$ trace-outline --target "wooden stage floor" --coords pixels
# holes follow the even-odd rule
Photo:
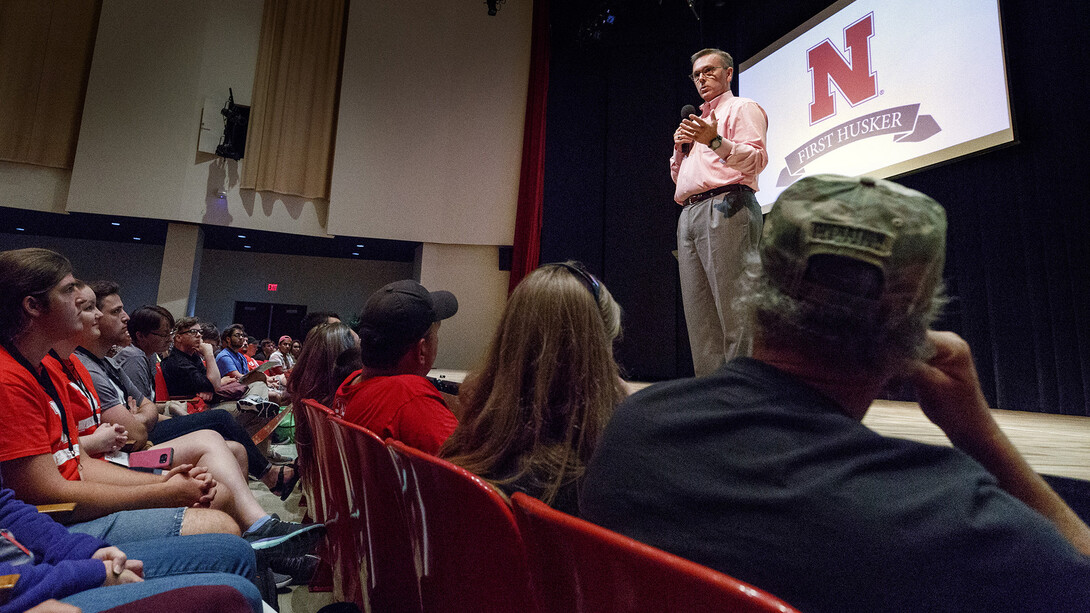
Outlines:
[[[993,409],[993,414],[1002,429],[1035,470],[1042,474],[1080,479],[1090,481],[1090,417],[1083,417]],[[929,421],[916,403],[878,400],[871,407],[863,421],[865,425],[883,435],[948,446],[950,442],[940,429]],[[432,370],[431,376],[461,382],[466,373],[458,370]],[[651,384],[632,382],[633,387],[641,389]]]
[[[1090,481],[1090,417],[1085,417],[993,409],[993,414],[1000,427],[1036,471],[1042,474],[1074,478]],[[863,420],[864,424],[883,435],[909,439],[932,444],[951,445],[939,428],[930,422],[916,403],[878,400],[874,403]]]

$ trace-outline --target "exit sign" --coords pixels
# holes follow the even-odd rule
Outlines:
[[[267,284],[267,290],[271,292],[273,292],[277,291],[278,285],[279,284],[273,283],[269,283],[271,284]]]

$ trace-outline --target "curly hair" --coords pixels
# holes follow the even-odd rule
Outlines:
[[[832,366],[872,372],[892,373],[907,362],[925,357],[928,351],[925,333],[947,303],[943,284],[939,282],[930,290],[931,298],[915,309],[897,308],[898,304],[871,299],[856,293],[831,289],[832,281],[815,280],[816,285],[823,285],[830,299],[821,301],[799,299],[786,293],[770,277],[754,257],[746,263],[742,295],[734,305],[738,315],[747,318],[753,326],[755,336],[763,345],[799,348],[827,359]],[[836,285],[862,287],[881,283],[881,274],[877,268],[854,260],[827,256],[838,259]]]

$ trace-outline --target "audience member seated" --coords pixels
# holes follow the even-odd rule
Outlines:
[[[258,368],[260,364],[256,357],[257,353],[257,341],[256,337],[248,336],[242,352],[246,359],[249,370],[254,370]]]
[[[587,470],[580,508],[588,520],[752,583],[806,612],[1031,611],[1090,610],[1090,530],[1026,463],[994,421],[983,396],[968,345],[958,335],[928,329],[941,304],[946,222],[942,206],[923,194],[884,180],[818,175],[800,179],[781,193],[768,218],[760,248],[761,268],[751,262],[748,291],[742,299],[756,330],[753,358],[735,358],[710,376],[660,384],[632,396],[618,407]],[[911,380],[925,415],[948,435],[953,448],[883,437],[859,423],[876,397],[893,379]]]
[[[167,591],[190,586],[227,586],[243,594],[255,613],[264,609],[258,591],[253,583],[255,559],[252,549],[235,535],[213,534],[132,541],[117,548],[98,538],[69,531],[33,507],[18,500],[10,489],[0,489],[0,526],[6,538],[0,539],[0,574],[18,574],[19,578],[4,604],[0,605],[0,613],[15,613],[54,599],[76,606],[86,613],[104,610]]]
[[[79,359],[91,374],[92,390],[73,381],[70,409],[74,420],[84,420],[93,413],[93,407],[101,402],[102,420],[106,423],[121,423],[130,428],[142,428],[141,424],[133,422],[130,410],[143,410],[152,403],[139,392],[125,373],[102,354],[109,346],[126,344],[128,318],[115,283],[96,282],[91,286],[105,295],[97,303],[100,307],[92,312],[100,317],[84,318],[84,327],[69,339],[53,344],[60,355],[67,355],[78,344],[76,351]],[[283,536],[302,529],[302,525],[283,522],[266,514],[254,497],[245,477],[247,458],[243,445],[226,441],[218,434],[210,430],[200,430],[179,435],[150,448],[154,450],[173,448],[173,466],[192,465],[208,471],[219,485],[218,495],[213,500],[211,506],[229,513],[250,541],[269,537],[271,532]],[[80,289],[82,298],[95,304],[96,293],[85,287]],[[153,421],[147,427],[154,428],[157,422]],[[135,448],[142,449],[142,441]]]
[[[295,361],[297,362],[302,350],[302,342],[297,339],[292,341],[292,346],[291,353]]]
[[[160,419],[148,437],[154,444],[160,444],[182,435],[201,430],[211,430],[217,433],[225,440],[240,444],[246,452],[246,467],[249,474],[264,483],[275,494],[286,500],[296,483],[295,470],[289,466],[274,470],[269,460],[253,442],[251,437],[241,425],[226,411],[204,411],[198,413],[177,415],[172,419]],[[137,379],[150,367],[154,376],[155,363],[159,355],[168,349],[175,322],[170,312],[159,306],[144,306],[134,312],[128,321],[127,327],[133,344],[123,349],[118,358],[127,357],[121,368],[140,392],[149,398],[154,397],[154,386],[147,392]],[[140,356],[134,356],[130,349],[136,347]]]
[[[454,295],[446,291],[429,292],[416,281],[406,280],[388,284],[370,296],[364,306],[359,329],[363,369],[351,374],[338,390],[332,408],[347,420],[367,428],[382,438],[392,438],[434,455],[457,425],[457,420],[444,402],[440,393],[425,377],[432,367],[438,350],[438,332],[441,321],[457,313],[458,304]]]
[[[142,306],[132,313],[127,323],[127,328],[131,344],[122,347],[113,359],[127,375],[144,396],[150,399],[155,399],[155,379],[158,363],[169,348],[174,318],[169,311],[158,305]]]
[[[523,279],[510,296],[480,372],[470,374],[461,387],[459,398],[463,411],[459,425],[440,450],[440,455],[493,483],[509,495],[519,490],[569,514],[578,514],[578,489],[583,472],[617,403],[625,396],[611,348],[621,331],[621,310],[605,287],[579,263],[546,264]]]
[[[212,348],[214,357],[221,349],[220,333],[218,327],[214,324],[210,322],[200,322],[200,337],[203,342],[208,343]]]
[[[270,339],[267,338],[260,341],[259,350],[255,357],[260,362],[267,361],[269,357],[276,349],[276,344]]]
[[[327,323],[340,323],[341,321],[339,314],[329,311],[312,311],[302,318],[300,325],[299,336],[304,342],[311,330],[319,325]]]
[[[268,361],[280,367],[285,371],[289,371],[294,367],[295,359],[291,352],[292,340],[290,336],[285,335],[280,337],[278,344],[278,349],[270,356]]]
[[[222,349],[217,353],[216,360],[218,369],[223,376],[233,377],[241,383],[247,386],[245,396],[259,396],[264,400],[268,400],[279,405],[283,399],[282,394],[274,388],[266,375],[258,372],[251,373],[246,355],[243,353],[248,337],[241,324],[232,324],[225,329],[221,335],[221,343]]]
[[[80,343],[81,337],[99,337],[99,320],[102,312],[97,308],[94,293],[87,285],[80,287],[82,332],[54,345],[42,362],[48,368],[57,368],[65,374],[69,388],[65,391],[73,401],[71,408],[80,440],[80,452],[93,458],[99,458],[122,449],[129,440],[127,430],[121,423],[103,423],[101,408],[91,375],[80,360],[71,358],[73,353]]]
[[[247,335],[242,325],[236,323],[229,326],[221,332],[221,348],[216,355],[216,362],[221,375],[234,377],[241,380],[249,371],[248,363],[242,351],[246,343]]]
[[[288,390],[292,398],[297,399],[293,406],[298,469],[305,472],[308,463],[313,462],[313,452],[311,430],[299,401],[306,399],[314,400],[327,407],[331,407],[338,387],[348,376],[362,368],[358,335],[345,324],[337,323],[321,324],[312,329],[306,340],[305,349],[295,367],[288,383]]]

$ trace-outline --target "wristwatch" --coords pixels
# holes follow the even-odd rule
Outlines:
[[[723,137],[717,134],[709,143],[709,148],[713,151],[717,149],[722,145],[723,141]]]

